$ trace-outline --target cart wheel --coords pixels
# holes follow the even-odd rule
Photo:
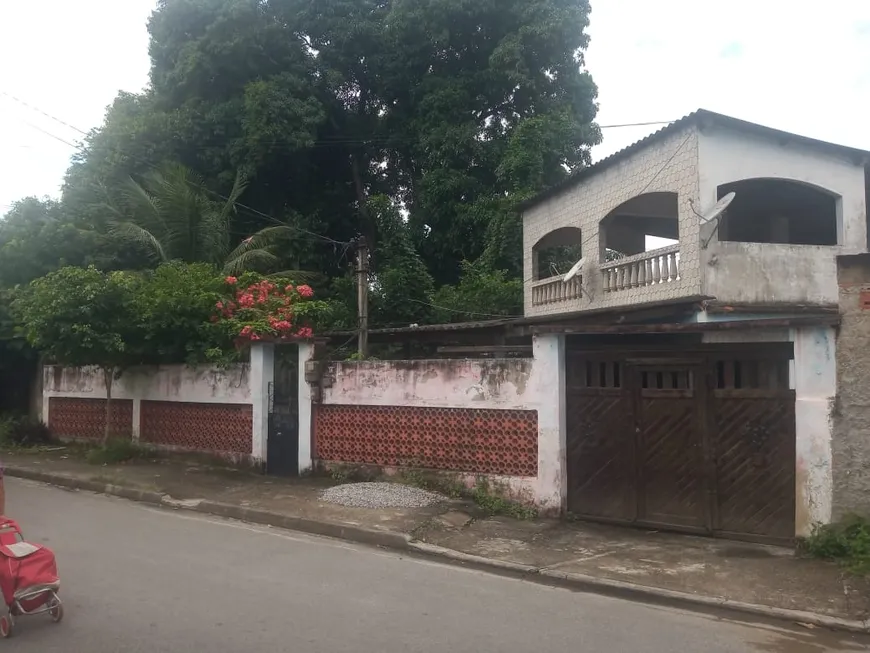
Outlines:
[[[60,623],[63,619],[64,615],[64,611],[63,604],[58,601],[49,611],[51,617],[55,623]]]
[[[7,614],[0,617],[0,637],[4,638],[8,638],[12,636],[13,628],[13,623],[11,615]]]

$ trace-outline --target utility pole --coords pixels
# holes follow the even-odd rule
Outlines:
[[[365,237],[361,236],[357,239],[356,260],[357,288],[358,292],[358,355],[364,359],[368,357],[368,302],[369,280],[369,249]]]

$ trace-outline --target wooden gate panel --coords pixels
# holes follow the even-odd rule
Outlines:
[[[632,522],[636,517],[633,444],[634,432],[630,398],[619,393],[594,395],[574,393],[568,395],[567,431],[568,510],[579,516],[595,517]]]
[[[648,523],[696,528],[704,528],[707,523],[706,495],[703,475],[704,465],[697,399],[691,396],[677,398],[658,396],[641,398],[641,416],[640,513],[640,520]]]
[[[714,401],[716,469],[718,511],[717,530],[727,533],[735,533],[791,540],[795,532],[795,406],[793,393],[786,393],[782,397],[716,397]]]

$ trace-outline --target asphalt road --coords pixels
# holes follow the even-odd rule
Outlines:
[[[124,653],[129,652],[292,653],[444,653],[568,653],[681,653],[823,653],[829,651],[867,651],[869,641],[815,630],[789,629],[735,622],[559,589],[339,542],[153,508],[125,501],[7,478],[8,514],[20,521],[28,539],[51,546],[58,557],[67,617],[58,626],[45,617],[20,618],[13,641],[0,643],[22,653],[53,652]]]

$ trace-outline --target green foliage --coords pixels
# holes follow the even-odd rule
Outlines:
[[[817,558],[840,561],[850,572],[861,575],[870,575],[870,520],[857,516],[851,516],[838,523],[814,526],[811,535],[800,542],[800,548],[806,553]]]
[[[323,289],[333,327],[355,328],[357,311],[345,244],[362,233],[372,242],[371,322],[377,325],[420,324],[443,318],[432,306],[437,288],[448,285],[444,299],[467,311],[483,272],[462,287],[463,260],[492,272],[493,299],[479,291],[475,313],[504,314],[512,279],[522,277],[522,229],[514,205],[590,162],[590,148],[601,139],[595,121],[597,89],[584,67],[589,8],[588,0],[417,0],[160,0],[149,22],[151,82],[142,94],[120,93],[107,112],[104,124],[89,134],[67,173],[61,203],[27,199],[15,206],[0,226],[0,288],[23,284],[65,266],[95,265],[99,270],[144,270],[172,260],[212,265],[236,277],[246,271],[279,274]]]
[[[134,299],[139,281],[134,275],[118,272],[104,273],[92,266],[87,268],[66,267],[33,281],[13,302],[13,310],[29,343],[53,362],[70,366],[97,365],[109,371],[125,367],[136,362],[141,355],[141,341],[136,330],[137,318],[134,311]]]
[[[454,475],[427,472],[411,467],[401,471],[399,478],[403,483],[441,494],[453,499],[464,499],[472,501],[486,514],[492,516],[505,516],[522,520],[534,519],[538,515],[537,510],[507,497],[508,487],[490,481],[486,476],[477,478],[474,485],[470,488]]]
[[[507,272],[502,270],[490,270],[482,263],[474,263],[464,262],[461,280],[456,286],[442,286],[435,295],[433,303],[438,307],[435,314],[436,321],[445,323],[480,320],[489,317],[523,315],[523,285],[520,279],[509,278]],[[480,314],[484,309],[486,314]]]
[[[491,483],[485,478],[479,478],[471,491],[471,497],[478,506],[490,515],[501,515],[523,520],[533,519],[537,517],[537,513],[535,509],[510,499],[506,498],[507,488]]]
[[[47,426],[40,421],[26,416],[13,416],[0,419],[0,443],[8,446],[25,447],[33,447],[51,443],[51,435]]]
[[[129,178],[113,195],[106,207],[115,217],[110,223],[109,234],[122,245],[139,250],[154,263],[178,260],[191,263],[202,262],[221,267],[226,274],[240,274],[249,268],[274,272],[281,263],[274,249],[283,242],[292,239],[293,231],[290,226],[278,224],[261,229],[233,247],[233,218],[237,209],[237,203],[247,184],[243,175],[237,173],[230,195],[225,199],[213,193],[200,176],[184,166],[174,164],[164,166],[145,175],[140,183]]]
[[[228,363],[237,360],[240,332],[248,327],[247,335],[281,336],[272,322],[285,321],[293,326],[291,335],[306,337],[323,322],[328,307],[324,302],[309,300],[314,291],[307,286],[294,286],[286,279],[270,279],[256,273],[247,273],[238,280],[226,277],[209,264],[170,262],[144,273],[102,272],[94,268],[65,268],[37,280],[21,292],[12,306],[28,341],[51,361],[68,366],[96,365],[115,375],[132,365],[174,363]],[[264,302],[252,297],[250,306],[232,305],[255,286],[269,289]]]
[[[521,277],[521,226],[512,206],[589,162],[589,149],[601,139],[595,120],[597,88],[582,67],[589,13],[588,0],[421,0],[417,2],[350,0],[160,0],[150,22],[151,85],[141,94],[121,93],[108,111],[104,125],[90,135],[67,175],[63,201],[65,217],[78,228],[116,235],[112,251],[97,243],[93,261],[105,268],[142,268],[169,259],[212,263],[237,276],[242,270],[281,271],[302,282],[299,270],[316,270],[337,324],[356,320],[337,304],[355,305],[331,283],[347,274],[347,251],[329,241],[347,242],[361,233],[372,240],[373,283],[372,318],[383,324],[421,323],[435,319],[430,304],[434,288],[459,282],[461,261],[479,262],[512,278]],[[245,209],[216,195],[237,199],[243,178]],[[128,178],[135,178],[144,192],[134,193]],[[484,302],[478,312],[501,313]],[[382,243],[398,241],[398,254]]]
[[[66,265],[83,265],[96,248],[97,236],[92,232],[81,229],[66,219],[61,204],[51,200],[41,200],[31,197],[16,202],[0,221],[0,288],[10,288],[20,284],[24,284]]]
[[[370,315],[374,325],[398,324],[404,326],[414,323],[425,323],[431,320],[432,314],[431,302],[434,289],[434,284],[425,264],[413,245],[408,228],[394,203],[386,196],[376,196],[369,201],[368,210],[377,225],[378,239],[372,255],[372,291],[370,301]]]
[[[212,266],[204,263],[188,264],[173,262],[160,265],[156,270],[145,274],[134,297],[134,308],[143,344],[141,364],[184,363],[194,365],[205,362],[231,362],[237,358],[232,339],[221,326],[211,321],[217,302],[224,298],[226,290],[223,276]]]
[[[116,438],[110,438],[101,446],[90,449],[86,456],[87,462],[96,465],[109,465],[123,463],[142,458],[152,458],[156,455],[155,451],[140,446],[132,441],[127,437],[120,437]]]

